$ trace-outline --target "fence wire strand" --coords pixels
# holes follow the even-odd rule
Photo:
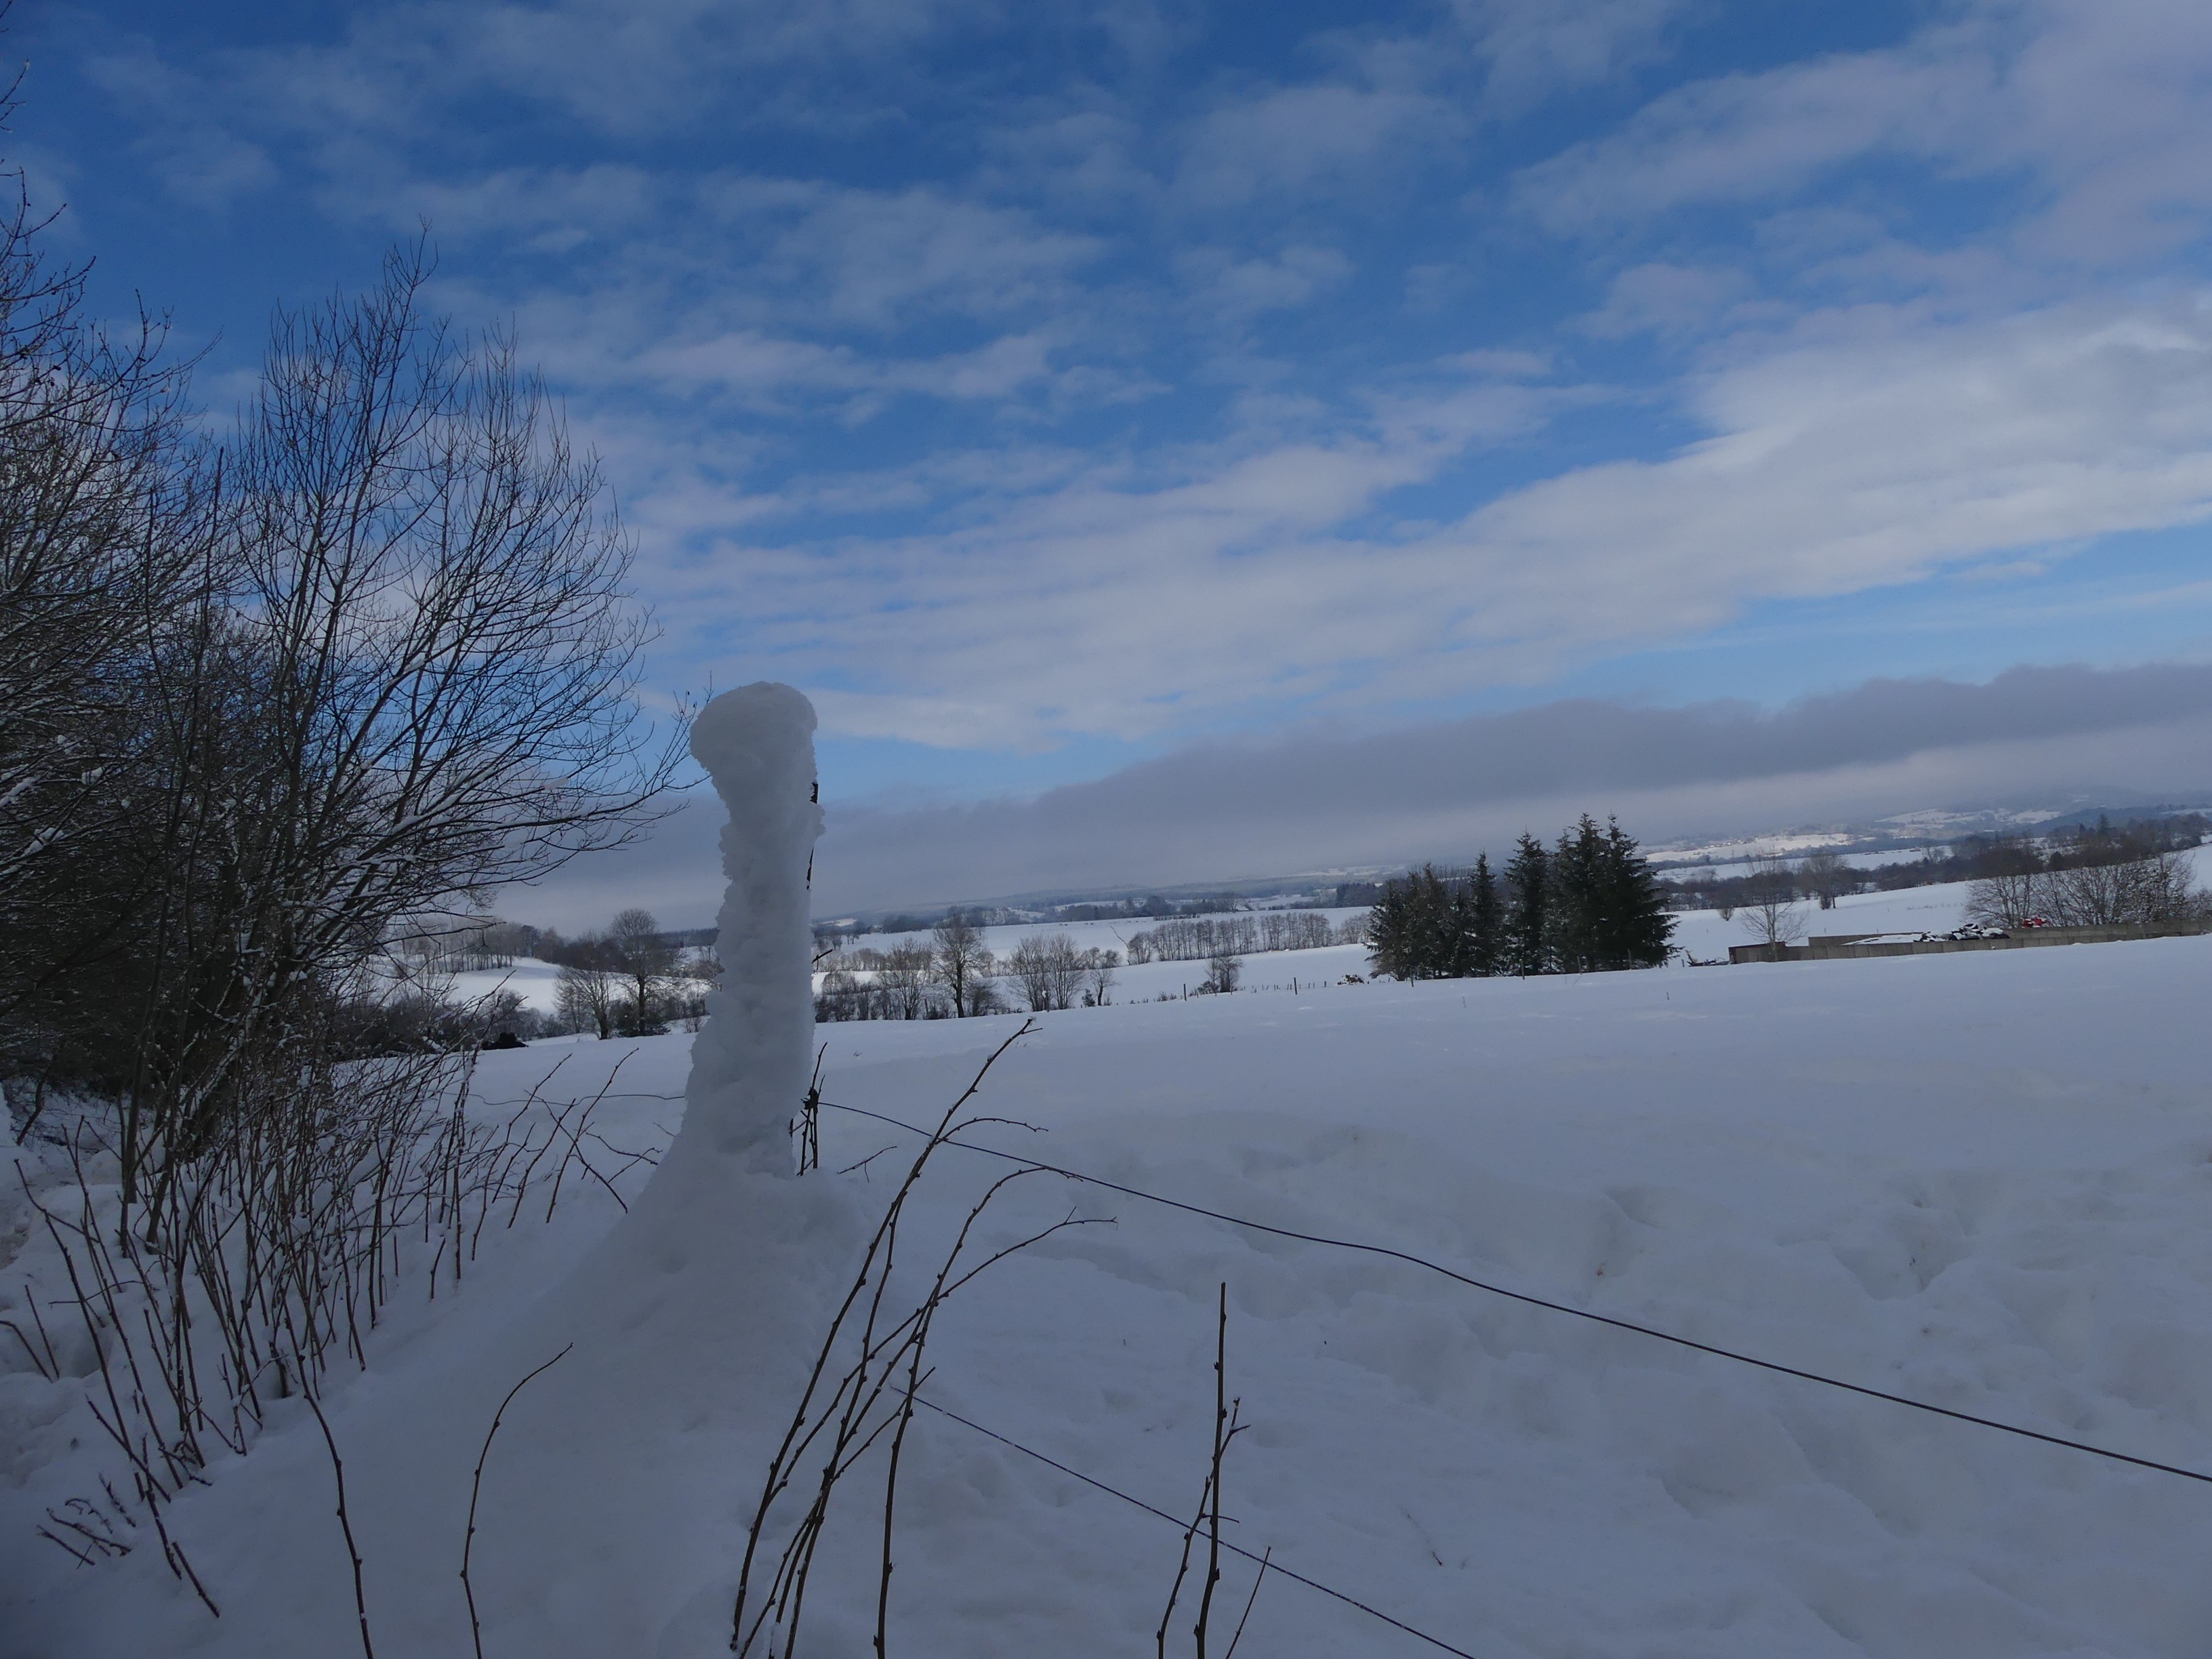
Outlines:
[[[1181,1530],[1189,1523],[1178,1517],[923,1397],[916,1395],[914,1402],[1072,1478],[1136,1507]],[[1224,1539],[1219,1547],[1262,1567],[1265,1572],[1287,1577],[1349,1606],[1459,1659],[1477,1659],[1477,1656],[1421,1630],[1348,1595],[1284,1566],[1279,1562],[1253,1553]]]
[[[1305,1243],[1383,1257],[1432,1272],[1468,1287],[1528,1305],[1631,1333],[1698,1352],[1960,1422],[2210,1486],[2212,1474],[1991,1419],[1690,1339],[1679,1334],[1480,1279],[1429,1259],[1388,1246],[1307,1232],[1243,1218],[989,1146],[954,1139],[945,1144],[1246,1230]],[[848,1104],[825,1101],[819,1103],[917,1134],[927,1132],[888,1115]]]

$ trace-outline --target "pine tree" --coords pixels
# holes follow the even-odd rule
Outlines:
[[[1604,915],[1607,908],[1605,839],[1592,817],[1585,812],[1572,830],[1561,833],[1548,870],[1549,906],[1547,926],[1551,967],[1560,972],[1588,972],[1607,965],[1603,959]]]
[[[1452,890],[1431,864],[1408,878],[1413,887],[1417,943],[1412,977],[1426,979],[1454,976],[1459,950],[1457,919]]]
[[[1418,955],[1414,915],[1414,892],[1411,880],[1394,878],[1385,882],[1380,897],[1370,911],[1368,930],[1370,974],[1402,979],[1415,977],[1413,969]]]
[[[1479,854],[1467,887],[1464,935],[1466,942],[1465,973],[1471,976],[1489,976],[1498,972],[1504,943],[1502,937],[1502,909],[1498,884],[1485,853]]]
[[[1604,836],[1601,864],[1602,917],[1600,940],[1600,965],[1609,968],[1651,967],[1663,964],[1669,954],[1675,919],[1666,912],[1664,896],[1634,841],[1610,817]]]
[[[1504,971],[1523,975],[1547,972],[1550,965],[1548,855],[1541,842],[1524,831],[1504,873],[1505,914],[1501,932],[1502,951],[1499,967]]]
[[[1674,921],[1664,911],[1662,894],[1632,840],[1611,819],[1602,831],[1587,813],[1549,849],[1531,834],[1522,835],[1501,879],[1482,854],[1466,876],[1445,876],[1431,865],[1387,882],[1370,915],[1369,944],[1373,972],[1404,981],[1606,969],[1656,965],[1666,961]]]

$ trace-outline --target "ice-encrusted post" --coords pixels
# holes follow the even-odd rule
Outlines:
[[[683,1126],[667,1154],[667,1164],[699,1171],[715,1167],[792,1175],[787,1127],[808,1087],[812,1013],[809,870],[823,817],[815,800],[814,711],[804,695],[787,685],[763,681],[717,696],[699,713],[690,734],[690,751],[709,775],[729,814],[720,844],[728,887],[719,917],[720,988],[708,1000],[709,1018],[694,1042]]]

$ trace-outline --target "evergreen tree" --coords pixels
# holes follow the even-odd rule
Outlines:
[[[1601,868],[1602,897],[1599,965],[1609,968],[1652,967],[1663,964],[1668,956],[1675,920],[1666,912],[1664,896],[1634,840],[1610,817],[1603,839]]]
[[[1414,890],[1411,880],[1394,878],[1386,882],[1368,917],[1368,940],[1370,974],[1401,979],[1415,978],[1413,969],[1419,952],[1414,920]]]
[[[1492,871],[1486,853],[1479,854],[1467,888],[1465,910],[1466,974],[1471,976],[1488,976],[1498,973],[1502,950],[1502,908],[1497,878]]]
[[[1417,942],[1413,977],[1427,979],[1456,976],[1461,950],[1459,919],[1452,886],[1430,865],[1408,878],[1413,888]]]
[[[1371,971],[1404,981],[1437,978],[1449,974],[1455,947],[1450,894],[1432,866],[1388,881],[1370,917],[1369,940]]]
[[[1431,865],[1387,882],[1370,915],[1369,944],[1372,971],[1403,981],[1608,969],[1656,965],[1666,961],[1674,921],[1664,911],[1662,894],[1636,844],[1612,819],[1602,831],[1587,814],[1550,849],[1532,835],[1522,835],[1501,879],[1483,854],[1467,876],[1445,876]]]
[[[1524,831],[1504,872],[1505,912],[1500,934],[1502,947],[1499,967],[1502,971],[1524,975],[1546,972],[1550,965],[1548,854],[1540,841]]]
[[[1584,813],[1572,831],[1562,831],[1548,869],[1549,907],[1546,925],[1551,968],[1560,972],[1587,972],[1608,965],[1603,959],[1606,906],[1606,840],[1590,816]]]
[[[1473,894],[1467,881],[1443,876],[1431,865],[1385,883],[1382,898],[1370,913],[1369,942],[1373,971],[1404,981],[1466,976],[1474,972]]]

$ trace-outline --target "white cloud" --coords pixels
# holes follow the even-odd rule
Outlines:
[[[1224,104],[1194,123],[1186,142],[1175,189],[1187,207],[1203,210],[1239,205],[1258,197],[1292,191],[1308,206],[1326,193],[1338,192],[1413,158],[1418,145],[1440,141],[1458,129],[1460,118],[1446,102],[1417,91],[1395,87],[1371,88],[1327,82],[1279,88]]]
[[[326,204],[341,217],[371,216],[407,236],[427,219],[441,243],[456,244],[491,238],[538,252],[564,253],[592,240],[633,234],[656,224],[688,194],[647,170],[631,164],[605,162],[574,167],[509,167],[453,179],[400,175],[379,183],[374,173],[352,173],[342,185],[324,186]]]
[[[201,208],[219,207],[274,181],[278,171],[265,147],[229,129],[225,107],[208,99],[204,85],[164,62],[147,42],[137,40],[86,59],[87,76],[112,99],[135,111],[148,129],[138,144],[157,174],[182,199]]]
[[[1613,277],[1604,306],[1578,320],[1582,330],[1599,338],[1617,338],[1646,331],[1671,335],[1705,331],[1751,295],[1753,285],[1746,273],[1724,267],[1656,262],[1633,266]]]
[[[1805,342],[1711,377],[1694,404],[1715,435],[1662,462],[1617,464],[1578,471],[1511,495],[1472,514],[1434,550],[1457,549],[1489,599],[1464,622],[1461,637],[1542,651],[1700,630],[1753,599],[1830,595],[1919,579],[1948,564],[2121,531],[2197,521],[2212,507],[2212,301],[2202,296],[2158,309],[2069,307],[1986,325],[1917,325],[1909,313],[1846,313],[1807,327]]]
[[[1574,393],[1498,381],[1376,405],[1358,435],[1293,441],[1218,462],[1194,458],[1177,480],[1092,468],[1036,495],[970,499],[959,527],[899,538],[818,544],[805,560],[732,543],[701,572],[730,613],[769,617],[723,678],[769,672],[841,689],[830,727],[959,746],[1038,744],[1073,732],[1142,738],[1321,701],[1352,708],[1536,680],[1603,650],[1695,635],[1759,600],[1843,594],[2105,533],[2198,521],[2212,507],[2212,303],[2190,300],[2160,308],[2069,307],[1988,325],[1930,325],[1903,312],[1851,313],[1816,319],[1784,348],[1710,374],[1692,403],[1711,435],[1662,460],[1587,466],[1511,492],[1444,527],[1376,534],[1372,523],[1397,488],[1429,480],[1471,449],[1528,431]]]
[[[1619,132],[1581,143],[1521,174],[1515,193],[1524,209],[1556,232],[1604,231],[1692,205],[1783,201],[1850,163],[1879,156],[1923,165],[1932,180],[2025,181],[2031,204],[2014,235],[2035,256],[2071,265],[2100,265],[2170,250],[2201,238],[2212,222],[2212,173],[2201,164],[2212,130],[2212,11],[2190,0],[1972,0],[1893,49],[1839,55],[1762,73],[1696,82],[1662,95]]]
[[[932,188],[919,187],[896,193],[851,190],[817,191],[796,222],[774,235],[766,255],[773,275],[790,287],[819,288],[822,320],[878,328],[891,325],[919,309],[949,309],[975,315],[1000,315],[1011,309],[1030,309],[1064,293],[1067,274],[1097,257],[1102,246],[1096,238],[1043,229],[1024,213],[959,199]]]
[[[1684,0],[1454,0],[1454,10],[1488,68],[1486,94],[1516,112],[1551,94],[1612,80],[1662,55],[1668,27],[1694,8]]]
[[[1664,245],[1623,252],[1601,302],[1511,274],[1509,238],[1466,243],[1461,192],[1491,116],[1653,64],[1688,10],[1674,0],[1468,0],[1457,33],[1330,36],[1319,80],[1254,86],[1200,69],[1167,88],[1067,82],[914,131],[927,140],[771,177],[690,157],[659,124],[754,118],[763,66],[787,66],[800,103],[813,67],[866,59],[896,80],[903,46],[999,19],[907,0],[434,3],[367,12],[343,46],[211,57],[194,78],[143,50],[104,59],[118,95],[199,113],[174,143],[179,188],[234,195],[279,168],[314,178],[331,217],[404,228],[426,211],[464,252],[441,296],[471,317],[508,316],[607,447],[665,615],[723,680],[773,672],[822,688],[835,730],[942,744],[1038,746],[1077,732],[1148,738],[1322,706],[1364,708],[1536,678],[1608,649],[1691,637],[1760,600],[1845,593],[2118,532],[2194,521],[2212,501],[2212,328],[2197,300],[2092,294],[2023,267],[2129,258],[2199,234],[2212,217],[2204,110],[2212,84],[2212,11],[2161,0],[1956,0],[1903,45],[1690,84],[1518,178],[1518,198],[1540,227],[1619,247],[1659,225]],[[1923,246],[1873,191],[1816,197],[1807,186],[1868,158],[1908,164],[1921,181],[2009,184],[2026,218],[1963,246]],[[1604,398],[1680,417],[1702,435],[1670,453],[1569,469],[1528,442],[1559,410]],[[1645,334],[1707,343],[1688,379],[1600,389],[1533,351],[1568,308],[1585,310],[1568,347]],[[1358,316],[1363,277],[1423,257],[1407,290],[1428,318]],[[1674,210],[1718,206],[1757,222],[1723,254],[1662,222]],[[550,108],[579,132],[573,164],[516,159]],[[852,127],[875,120],[879,82],[858,75]],[[1502,467],[1543,478],[1476,506]],[[1158,421],[1105,418],[1167,390]],[[841,434],[911,399],[927,414]],[[1477,306],[1493,286],[1509,322],[1491,329]],[[1149,52],[1174,33],[1131,14]]]
[[[1201,293],[1204,307],[1228,319],[1247,319],[1268,311],[1297,309],[1351,276],[1352,263],[1336,248],[1296,244],[1274,254],[1240,259],[1226,249],[1211,247],[1191,249],[1178,256],[1178,267],[1188,284]]]

